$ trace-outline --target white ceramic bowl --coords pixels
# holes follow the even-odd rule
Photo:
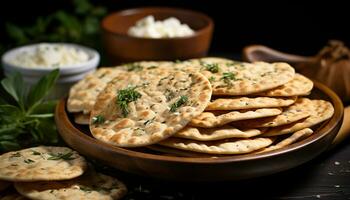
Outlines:
[[[68,93],[69,89],[72,85],[80,80],[88,73],[94,71],[97,67],[99,63],[100,59],[100,55],[97,51],[87,47],[75,44],[65,43],[49,43],[52,44],[56,44],[69,46],[83,51],[88,54],[89,58],[87,62],[85,62],[69,66],[60,67],[60,74],[54,89],[50,97],[48,98],[53,99],[60,98]],[[34,51],[35,47],[40,44],[32,44],[12,49],[3,54],[2,59],[2,64],[5,76],[17,71],[21,73],[23,77],[25,83],[31,86],[35,84],[41,77],[51,72],[54,68],[50,67],[42,66],[36,68],[32,67],[20,66],[12,64],[10,61],[16,57],[20,53],[24,51]]]

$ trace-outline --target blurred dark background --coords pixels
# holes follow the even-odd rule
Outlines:
[[[90,21],[81,32],[83,39],[75,38],[77,33],[71,33],[70,37],[50,36],[53,41],[55,37],[61,40],[71,40],[71,37],[78,42],[86,43],[84,35],[95,31],[93,26],[97,24],[99,19],[106,13],[127,8],[147,6],[166,6],[186,8],[201,11],[212,17],[215,23],[215,31],[210,52],[239,53],[244,46],[250,44],[264,44],[283,51],[307,55],[314,55],[326,44],[329,39],[338,39],[344,41],[346,45],[350,45],[349,9],[344,1],[319,1],[315,2],[301,1],[239,1],[197,0],[122,0],[89,0],[88,2],[95,6],[101,6],[106,9],[101,13],[85,9],[84,0],[47,0],[25,1],[12,0],[1,3],[0,10],[0,40],[3,50],[29,41],[21,38],[21,33],[16,33],[16,30],[12,30],[12,36],[8,34],[9,24],[14,24],[19,28],[24,27],[28,29],[39,26],[38,30],[28,30],[31,35],[44,35],[34,41],[47,40],[45,36],[50,35],[43,30],[44,25],[40,25],[49,16],[58,11],[62,11],[74,16],[77,12],[77,5],[84,7],[77,13],[84,11],[79,18]],[[62,23],[67,27],[75,25],[70,23],[66,16],[59,15],[57,24]],[[51,24],[50,29],[55,30],[56,26]],[[95,38],[88,40],[95,42],[99,40]],[[42,22],[38,22],[38,17],[42,18]],[[58,30],[65,34],[65,30]],[[97,18],[92,17],[97,13]]]

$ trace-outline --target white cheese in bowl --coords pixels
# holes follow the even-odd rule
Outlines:
[[[168,18],[162,21],[156,21],[154,17],[155,16],[150,15],[138,21],[137,21],[135,25],[129,28],[128,33],[130,35],[135,37],[152,38],[168,38],[181,37],[190,36],[194,34],[194,31],[186,24],[181,24],[181,23],[177,18],[173,17]]]
[[[61,44],[55,44],[44,43],[36,45],[33,50],[25,50],[21,51],[8,62],[14,65],[32,68],[54,68],[61,67],[70,66],[87,62],[89,59],[89,55],[82,50],[67,45]]]

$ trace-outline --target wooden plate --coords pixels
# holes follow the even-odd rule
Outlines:
[[[272,174],[292,168],[308,161],[312,159],[328,148],[340,128],[343,116],[343,106],[341,101],[337,95],[325,86],[319,83],[315,82],[315,86],[310,98],[324,99],[332,102],[334,106],[335,112],[332,118],[318,126],[315,130],[314,134],[304,140],[278,150],[255,155],[247,155],[214,157],[192,156],[183,157],[170,154],[158,154],[151,150],[144,148],[120,148],[97,140],[92,137],[89,132],[88,127],[84,127],[74,124],[72,117],[66,110],[66,99],[62,99],[56,107],[55,120],[60,134],[64,140],[68,145],[82,154],[99,160],[110,166],[123,171],[151,177],[173,180],[184,181],[217,181],[245,179]]]

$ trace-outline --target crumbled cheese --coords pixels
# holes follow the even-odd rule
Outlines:
[[[194,31],[186,24],[181,24],[181,23],[177,18],[171,17],[166,19],[162,21],[156,21],[154,17],[150,15],[136,22],[135,26],[130,27],[128,31],[128,34],[132,36],[138,37],[149,38],[169,38],[180,37],[189,36],[194,34]]]
[[[11,64],[23,67],[36,68],[52,68],[67,67],[78,64],[83,63],[89,60],[89,55],[85,52],[74,47],[62,44],[53,44],[43,43],[34,47],[34,49],[19,52],[13,59],[9,61]]]
[[[336,165],[340,165],[340,162],[337,161],[333,163]]]

